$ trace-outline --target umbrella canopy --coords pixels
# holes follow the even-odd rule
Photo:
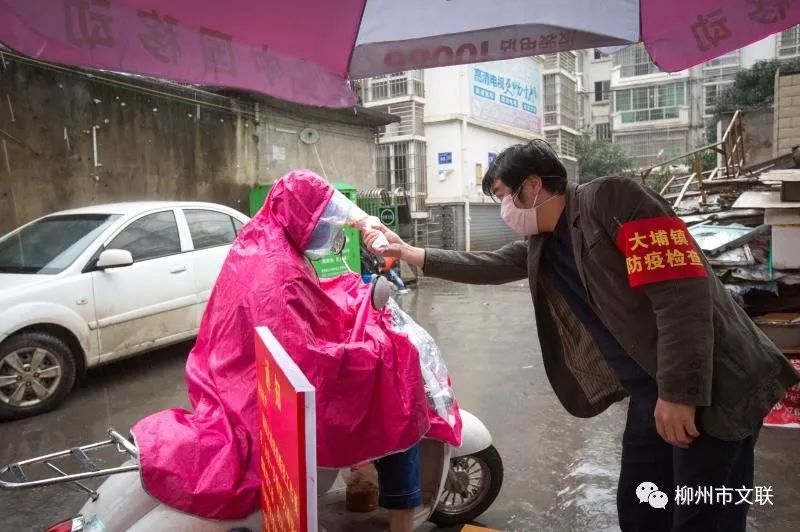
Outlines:
[[[343,0],[295,0],[287,3],[274,0],[171,0],[0,0],[0,42],[23,54],[53,62],[146,75],[190,84],[245,89],[300,103],[343,108],[356,102],[346,80],[411,69],[496,60],[578,49],[629,44],[643,40],[655,63],[664,71],[679,71],[800,23],[800,3],[787,0],[563,0]]]

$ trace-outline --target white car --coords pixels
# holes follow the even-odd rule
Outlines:
[[[88,368],[194,337],[211,291],[233,239],[249,218],[237,211],[217,204],[173,202],[137,202],[97,206],[61,212],[42,217],[0,238],[0,419],[20,418],[47,411],[61,402]]]

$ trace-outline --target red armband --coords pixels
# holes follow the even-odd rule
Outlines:
[[[677,217],[659,217],[636,220],[622,224],[617,235],[617,245],[625,256],[630,286],[636,288],[653,283],[695,277],[707,277],[707,272],[699,252],[691,238],[685,223]]]

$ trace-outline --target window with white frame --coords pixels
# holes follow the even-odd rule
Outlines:
[[[636,168],[644,168],[683,154],[688,151],[688,131],[682,130],[661,129],[663,130],[650,131],[633,134],[615,134],[614,142],[620,145],[632,159]]]
[[[575,75],[577,71],[576,69],[577,63],[575,54],[572,52],[558,52],[560,68],[573,75]]]
[[[558,124],[558,99],[556,74],[548,74],[543,77],[544,111],[545,124],[546,126]]]
[[[570,78],[562,74],[548,74],[543,77],[544,93],[544,112],[545,126],[561,125],[572,128],[576,128],[579,107],[577,89],[577,84]]]
[[[545,132],[545,139],[548,144],[559,154],[561,149],[559,138],[560,140],[559,129],[554,131],[549,131]]]
[[[686,104],[685,85],[682,81],[665,85],[641,87],[615,91],[615,111],[621,115],[622,123],[628,123],[652,121],[679,118],[679,107]]]
[[[541,57],[544,63],[543,66],[543,70],[547,71],[552,70],[557,70],[559,65],[559,56],[557,52],[552,54],[543,54]]]
[[[365,102],[371,102],[405,96],[417,96],[424,97],[424,90],[423,73],[420,69],[372,77],[366,80],[366,84],[362,82],[362,93]]]
[[[800,26],[795,26],[780,33],[778,39],[778,58],[783,59],[800,56]]]
[[[725,90],[731,86],[733,82],[728,82],[726,83],[719,83],[704,86],[704,116],[710,116],[714,113],[714,109],[720,96]]]
[[[423,141],[408,141],[382,144],[377,144],[376,161],[376,179],[378,187],[387,190],[402,188],[407,192],[413,210],[420,211],[425,209],[425,199],[427,195],[426,146]]]
[[[620,65],[620,77],[625,78],[639,76],[660,72],[657,66],[651,60],[644,46],[640,45],[634,45],[626,48],[620,51],[616,54],[615,64]]]
[[[560,153],[562,156],[573,157],[573,159],[576,155],[576,136],[566,131],[562,130],[561,133],[561,148]]]
[[[416,135],[420,136],[424,135],[424,104],[414,100],[406,100],[396,103],[392,103],[380,109],[390,114],[400,117],[400,121],[389,124],[380,129],[380,138],[399,136],[412,135]]]
[[[559,102],[560,106],[559,111],[559,123],[566,127],[575,128],[578,111],[577,92],[577,84],[571,79],[562,75],[559,80]]]
[[[606,80],[604,81],[598,81],[594,83],[594,102],[608,102],[610,99],[611,90],[610,89],[610,80]]]
[[[706,83],[721,81],[730,81],[734,79],[736,74],[740,68],[740,52],[737,50],[706,62],[703,66],[703,81]]]
[[[600,123],[595,125],[595,138],[597,141],[608,142],[612,142],[612,134],[611,123]]]
[[[386,75],[373,77],[369,82],[369,88],[366,93],[367,97],[366,101],[369,102],[378,100],[387,99],[389,94],[389,89],[388,76]]]

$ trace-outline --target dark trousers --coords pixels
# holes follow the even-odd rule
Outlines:
[[[756,427],[752,435],[743,440],[731,442],[719,440],[703,433],[691,443],[688,449],[675,448],[663,441],[656,431],[654,418],[655,398],[638,399],[631,397],[623,439],[622,462],[617,497],[618,512],[620,527],[623,532],[745,532],[749,503],[734,504],[742,499],[735,490],[745,488],[752,489],[754,480],[754,450],[760,426]],[[705,487],[714,489],[714,504],[703,504],[702,498],[698,504],[676,505],[676,486],[687,486],[695,489]],[[643,482],[652,482],[669,497],[669,502],[664,509],[654,508],[649,504],[640,502],[635,490]],[[733,488],[733,500],[724,505],[717,501],[717,488]]]

